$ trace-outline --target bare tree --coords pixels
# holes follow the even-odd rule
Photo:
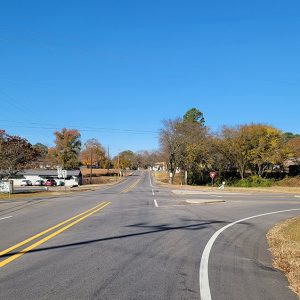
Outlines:
[[[182,135],[179,130],[179,124],[181,123],[181,119],[178,118],[174,120],[169,119],[163,121],[163,127],[160,132],[160,141],[161,151],[165,160],[167,164],[168,169],[170,173],[169,182],[173,185],[173,181],[177,168],[182,164],[183,152],[184,151],[183,144]]]

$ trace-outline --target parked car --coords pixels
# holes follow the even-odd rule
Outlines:
[[[29,180],[22,180],[20,185],[23,186],[32,186],[32,182]]]
[[[41,186],[45,185],[45,182],[42,180],[37,180],[34,182],[34,186]]]
[[[49,179],[45,182],[45,186],[56,186],[57,184],[55,180],[53,179]]]
[[[57,186],[64,186],[64,181],[60,180],[57,182]]]

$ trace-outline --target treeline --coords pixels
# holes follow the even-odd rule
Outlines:
[[[285,163],[289,160],[295,164],[299,164],[300,152],[300,136],[289,133],[284,133],[277,129],[271,126],[263,124],[250,124],[231,127],[225,126],[217,133],[212,133],[205,124],[203,113],[195,108],[191,108],[183,117],[164,121],[163,126],[160,132],[160,140],[161,152],[171,174],[170,179],[171,184],[177,170],[180,170],[183,177],[182,181],[189,184],[203,184],[209,182],[209,171],[217,171],[219,180],[239,178],[243,179],[248,176],[253,176],[264,177],[284,174],[285,168]]]
[[[153,165],[157,162],[159,154],[157,152],[141,151],[135,153],[129,150],[123,151],[111,159],[108,152],[97,139],[89,139],[82,145],[80,132],[76,129],[70,129],[64,128],[60,131],[54,131],[54,146],[48,148],[45,144],[39,143],[33,145],[24,138],[17,136],[10,135],[3,130],[0,130],[0,178],[7,177],[12,177],[26,168],[45,168],[54,169],[58,166],[64,169],[76,169],[82,166],[97,168],[114,168],[122,170],[128,169],[146,168]]]
[[[22,137],[9,135],[4,130],[0,130],[0,177],[12,177],[25,168],[46,168],[55,169],[58,165],[64,169],[75,169],[83,166],[95,168],[113,168],[121,170],[153,167],[159,162],[167,167],[170,175],[170,182],[172,183],[176,173],[180,173],[182,183],[191,184],[207,184],[209,180],[209,171],[216,171],[218,181],[243,179],[253,175],[259,178],[276,177],[283,177],[288,164],[292,165],[300,170],[300,136],[292,133],[285,133],[271,126],[263,124],[249,124],[232,127],[224,126],[218,133],[213,133],[205,124],[203,113],[193,107],[180,118],[165,120],[159,134],[160,149],[156,151],[140,151],[135,153],[130,150],[123,151],[111,158],[107,150],[97,139],[89,139],[82,145],[80,132],[76,129],[69,129],[65,128],[54,132],[54,146],[49,148],[41,143],[33,145]]]

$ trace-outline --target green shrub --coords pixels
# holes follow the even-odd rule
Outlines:
[[[257,176],[252,176],[241,180],[236,181],[236,182],[232,184],[237,187],[269,187],[273,185],[274,184],[274,180],[272,179],[268,179]]]

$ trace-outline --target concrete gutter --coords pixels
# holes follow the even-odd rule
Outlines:
[[[186,204],[195,204],[193,205],[198,204],[196,205],[203,204],[214,204],[223,203],[227,202],[225,200],[213,199],[191,199],[187,200],[184,200],[183,203]]]

